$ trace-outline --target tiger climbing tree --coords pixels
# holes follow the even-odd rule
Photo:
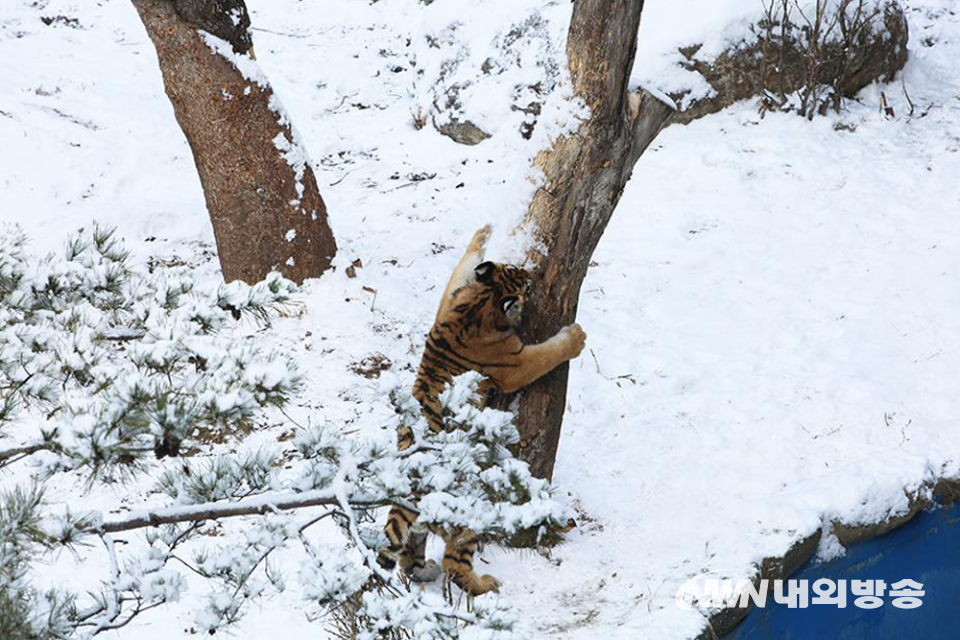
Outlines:
[[[327,218],[327,212],[302,143],[255,59],[249,28],[250,20],[243,0],[132,0],[155,48],[166,91],[179,124],[191,148],[214,231],[224,279],[257,282],[275,269],[296,282],[321,275],[330,265],[337,249]]]
[[[551,148],[540,153],[533,162],[543,172],[544,180],[530,204],[522,226],[532,227],[543,248],[528,255],[535,265],[532,297],[524,311],[525,319],[521,332],[525,343],[541,343],[575,320],[580,289],[593,253],[638,159],[673,113],[673,109],[642,88],[630,88],[629,81],[635,54],[643,0],[576,0],[568,32],[567,50],[568,66],[575,95],[590,107],[590,115],[575,132],[558,138]],[[520,397],[517,420],[521,435],[520,456],[528,462],[535,475],[551,479],[566,401],[568,364],[563,364],[525,389]]]

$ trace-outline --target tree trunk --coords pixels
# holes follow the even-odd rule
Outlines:
[[[525,342],[538,344],[575,320],[580,288],[595,248],[632,173],[633,166],[674,110],[643,89],[629,90],[628,83],[635,54],[642,0],[576,0],[568,34],[567,55],[574,92],[589,106],[592,115],[574,133],[558,139],[552,148],[539,154],[534,162],[545,174],[545,184],[535,193],[523,225],[532,225],[547,252],[534,252],[529,256],[536,265],[532,299],[525,311],[526,318],[522,331]],[[534,475],[551,479],[565,406],[568,366],[562,365],[521,392],[517,421],[521,435],[520,456],[530,464]]]
[[[191,147],[212,222],[224,279],[257,282],[276,268],[296,283],[322,274],[329,266],[337,249],[312,169],[298,136],[254,60],[248,30],[249,20],[243,0],[132,0],[156,49],[166,91],[178,122]]]

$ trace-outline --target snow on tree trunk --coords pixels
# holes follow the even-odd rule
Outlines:
[[[178,122],[192,149],[214,230],[224,279],[258,282],[274,269],[295,282],[320,275],[329,267],[336,250],[325,207],[304,147],[264,75],[254,61],[247,27],[249,20],[242,0],[132,0],[156,49],[166,91]]]
[[[672,108],[642,88],[630,90],[628,82],[634,59],[642,2],[638,0],[576,0],[568,34],[567,55],[574,93],[590,107],[591,115],[574,133],[558,138],[551,149],[544,151],[533,161],[546,178],[530,204],[523,226],[532,225],[546,252],[533,251],[529,257],[536,266],[532,298],[523,329],[525,343],[542,342],[575,320],[580,288],[596,246],[631,175],[634,164],[673,112]],[[519,404],[520,454],[536,476],[551,479],[565,405],[568,367],[565,363],[523,390]]]

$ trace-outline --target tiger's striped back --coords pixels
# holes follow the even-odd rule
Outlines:
[[[503,362],[497,350],[503,341],[515,336],[515,329],[530,282],[529,274],[521,268],[509,265],[486,263],[477,268],[480,274],[476,281],[455,289],[448,305],[442,305],[435,323],[428,335],[413,392],[432,431],[437,432],[443,430],[442,411],[439,398],[442,391],[456,377],[470,370],[485,372],[493,368],[515,366],[509,362]],[[399,434],[399,448],[404,449],[413,444],[412,433],[406,430]],[[479,387],[485,402],[497,386],[486,379]],[[483,265],[489,265],[487,274],[482,271]]]

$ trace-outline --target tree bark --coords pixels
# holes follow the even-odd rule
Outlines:
[[[576,0],[568,34],[567,55],[574,93],[588,105],[592,114],[574,133],[558,139],[550,149],[540,153],[533,163],[543,171],[546,183],[535,193],[522,226],[533,227],[546,252],[534,251],[529,257],[536,266],[532,291],[522,332],[525,343],[542,342],[575,320],[580,288],[595,248],[632,173],[635,162],[659,132],[674,110],[643,89],[630,90],[628,83],[634,59],[643,0]],[[521,392],[518,413],[518,427],[521,434],[520,457],[529,463],[534,474],[545,479],[552,476],[565,405],[568,365],[562,365]]]
[[[215,235],[224,280],[260,281],[274,268],[296,282],[321,275],[329,266],[337,249],[312,169],[297,135],[278,102],[271,87],[255,65],[248,28],[249,22],[243,0],[132,0],[156,49],[166,91],[178,122],[192,150]]]

